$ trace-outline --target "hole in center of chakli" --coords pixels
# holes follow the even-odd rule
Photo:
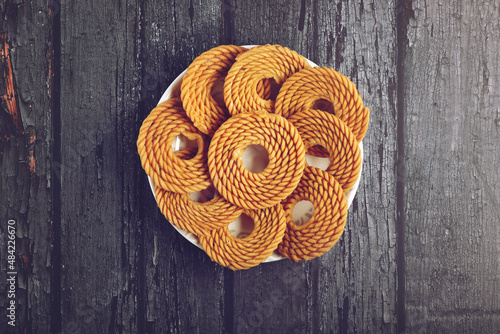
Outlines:
[[[325,99],[319,99],[313,104],[312,109],[317,110],[325,111],[331,114],[335,115],[333,104],[329,101]]]
[[[186,160],[192,159],[197,154],[198,150],[198,144],[196,140],[191,140],[182,134],[180,134],[172,141],[172,148],[176,156],[181,159]]]
[[[255,228],[255,224],[252,218],[245,214],[241,214],[236,220],[230,223],[228,227],[230,232],[233,236],[237,238],[242,239],[250,235],[254,229]]]
[[[309,166],[318,168],[324,171],[325,170],[327,169],[331,162],[330,157],[320,157],[313,155],[311,151],[318,152],[324,152],[328,153],[328,152],[323,146],[319,145],[315,145],[313,146],[307,150],[306,155],[305,154],[306,161]]]
[[[243,159],[243,163],[246,169],[253,173],[260,173],[266,168],[269,163],[269,155],[267,151],[263,146],[259,145],[250,145],[245,148],[242,158]]]
[[[221,106],[225,106],[223,90],[224,84],[224,77],[220,78],[218,78],[213,84],[211,89],[210,94],[217,104]]]
[[[210,185],[209,187],[203,190],[192,193],[189,194],[190,198],[195,202],[200,203],[205,203],[211,200],[215,197],[215,193],[216,191],[214,186]]]
[[[313,203],[307,200],[302,200],[295,204],[295,205],[292,211],[292,219],[297,226],[301,226],[307,223],[313,215],[314,213],[314,207]]]
[[[274,78],[264,78],[258,83],[257,88],[257,93],[262,99],[267,100],[276,100],[276,98],[278,94],[281,87],[276,81]]]

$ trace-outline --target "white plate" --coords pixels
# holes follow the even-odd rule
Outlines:
[[[180,96],[180,89],[183,78],[187,70],[184,70],[170,85],[166,90],[158,103],[159,104],[167,100],[173,96]],[[312,206],[299,202],[294,209],[293,214],[294,221],[298,222],[304,219],[308,214]],[[232,234],[240,236],[248,234],[249,231],[245,231],[245,222],[239,218],[228,226]],[[308,155],[306,155],[306,159],[309,165],[324,169],[328,166],[329,162],[328,158],[319,158]],[[198,237],[191,233],[183,230],[174,225],[172,225],[180,234],[193,244],[200,248],[202,248],[199,242]],[[360,180],[361,169],[358,178],[354,185],[346,194],[348,205],[350,208],[358,188]],[[186,146],[186,142],[182,139],[175,139],[173,145],[174,152],[175,151],[182,149]],[[267,258],[264,262],[271,262],[284,259],[286,259],[275,251],[271,256]],[[149,183],[154,197],[155,195],[155,185],[151,178],[148,176]],[[246,166],[251,165],[253,161],[248,161],[244,154],[243,161]],[[361,141],[359,145],[361,152],[361,158],[363,161],[363,146]],[[312,67],[316,67],[319,66],[307,59],[307,60]],[[245,48],[251,48],[257,45],[244,45]]]

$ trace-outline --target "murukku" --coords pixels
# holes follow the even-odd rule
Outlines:
[[[326,169],[340,184],[346,193],[355,183],[359,175],[361,167],[361,153],[359,145],[352,132],[343,121],[331,114],[318,110],[309,109],[294,113],[288,120],[291,123],[297,128],[304,143],[306,150],[314,146],[321,146],[329,153],[330,163]]]
[[[231,116],[228,111],[224,103],[223,96],[219,101],[214,94],[218,88],[216,85],[221,84],[220,90],[222,94],[224,78],[226,77],[228,71],[235,61],[237,55],[247,50],[246,48],[233,45],[221,45],[204,52],[196,58],[189,66],[183,79],[181,87],[181,97],[183,102],[183,106],[188,116],[196,127],[203,133],[212,136],[216,129],[226,120]]]
[[[363,101],[355,85],[345,76],[331,68],[323,67],[315,67],[308,69],[304,69],[288,78],[282,86],[276,99],[275,109],[275,113],[289,119],[295,112],[311,109],[328,109],[329,102],[333,108],[333,113],[345,123],[350,128],[358,142],[363,139],[367,130],[369,122],[369,108],[363,106]],[[322,103],[324,107],[318,106]]]
[[[305,170],[302,178],[298,186],[289,197],[282,201],[287,226],[283,240],[278,247],[278,252],[284,256],[297,262],[303,260],[309,260],[319,256],[330,250],[339,239],[343,232],[346,221],[348,207],[345,195],[339,183],[329,174],[317,168],[308,166]],[[296,204],[303,200],[310,201],[314,207],[314,212],[311,218],[303,225],[299,226],[295,224],[292,218],[292,212]]]
[[[232,117],[219,128],[214,135],[209,146],[208,161],[210,176],[215,187],[223,197],[237,206],[248,209],[256,209],[273,206],[289,195],[299,182],[306,164],[304,145],[297,129],[283,117],[267,113],[264,109],[256,112],[243,113]],[[261,173],[252,173],[244,165],[242,159],[244,150],[251,145],[260,145],[266,150],[269,156],[269,163]]]
[[[265,80],[273,79],[278,86],[281,86],[289,76],[302,69],[310,68],[310,66],[305,58],[294,51],[279,45],[266,45],[253,48],[237,56],[236,61],[230,69],[226,77],[224,84],[224,99],[230,114],[235,115],[244,112],[263,110],[270,112],[274,112],[274,99],[264,99],[257,91],[258,84]]]
[[[165,101],[154,108],[144,121],[141,127],[137,141],[137,145],[142,165],[147,175],[151,177],[155,185],[167,190],[179,193],[191,193],[205,189],[211,184],[207,162],[208,140],[191,122],[182,107],[182,103],[179,97]],[[195,141],[198,146],[197,154],[190,159],[182,159],[175,154],[172,147],[173,140],[181,134],[190,140]]]
[[[228,225],[241,215],[243,209],[237,207],[232,204],[223,198],[220,194],[216,193],[212,199],[203,203],[199,203],[192,200],[189,194],[180,194],[167,191],[156,186],[155,192],[155,196],[162,214],[174,225],[184,230],[192,233],[198,236],[207,236],[212,230],[221,228]]]
[[[282,241],[286,226],[284,212],[280,203],[271,207],[258,210],[244,210],[244,213],[254,220],[254,228],[249,236],[240,239],[233,236],[230,232],[227,226],[216,230],[212,230],[209,236],[200,237],[200,243],[205,251],[214,262],[233,270],[241,270],[250,268],[259,264],[268,258]]]

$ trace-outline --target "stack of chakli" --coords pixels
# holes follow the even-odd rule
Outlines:
[[[231,45],[222,45],[202,53],[189,66],[183,78],[179,94],[158,105],[143,122],[137,143],[142,166],[155,185],[155,197],[162,213],[173,225],[196,236],[199,243],[212,260],[233,270],[247,269],[256,266],[268,258],[275,252],[294,261],[309,260],[319,256],[330,250],[343,233],[348,209],[345,193],[357,182],[361,168],[361,155],[359,144],[366,133],[369,121],[369,109],[364,106],[356,86],[344,75],[328,67],[311,67],[307,60],[296,52],[280,45],[266,45],[247,48]],[[267,153],[267,164],[259,171],[251,171],[246,167],[243,156],[247,147],[259,147]],[[292,218],[292,210],[300,201],[310,201],[315,211],[305,224],[296,224]],[[228,226],[239,217],[249,217],[253,222],[253,230],[247,235],[233,236]],[[329,158],[329,164],[324,170],[307,165],[306,152],[312,156]],[[206,192],[212,188],[212,194],[207,202],[193,200],[193,193]],[[172,145],[180,136],[193,145],[175,151]]]

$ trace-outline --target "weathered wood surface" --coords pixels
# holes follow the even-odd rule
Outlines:
[[[485,1],[471,2],[453,1],[445,6],[423,1],[414,1],[406,35],[407,49],[404,65],[404,154],[405,162],[404,184],[406,284],[405,303],[408,328],[413,332],[458,332],[491,333],[500,330],[500,125],[500,7],[498,2]]]
[[[2,310],[0,325],[0,333],[7,333],[11,328],[7,324],[7,312],[8,302],[13,299],[8,297],[7,272],[17,271],[17,282],[15,291],[16,311],[16,332],[48,332],[52,319],[51,307],[55,295],[53,287],[53,276],[55,260],[53,251],[54,237],[52,204],[53,198],[53,170],[55,166],[52,153],[54,130],[51,114],[54,92],[52,84],[53,59],[51,13],[48,6],[28,2],[23,5],[8,1],[0,5],[1,20],[0,93],[2,105],[0,112],[0,218],[0,255],[1,261],[0,280],[1,284],[0,303]],[[16,270],[7,269],[7,225],[9,220],[15,221],[16,233]]]
[[[13,114],[6,100],[0,113],[0,219],[0,281],[6,282],[6,228],[8,218],[17,222],[18,304],[16,328],[11,328],[2,314],[0,332],[54,333],[261,333],[380,332],[384,333],[467,332],[495,333],[500,326],[500,224],[499,199],[500,73],[500,7],[486,0],[473,4],[456,3],[439,5],[421,1],[240,1],[228,0],[156,2],[133,1],[56,1],[6,1],[1,8],[3,14],[2,29],[12,61],[14,85],[20,117]],[[364,142],[365,153],[361,184],[349,214],[345,234],[328,254],[307,263],[280,261],[238,273],[223,269],[179,235],[159,213],[134,146],[141,123],[169,84],[200,53],[218,44],[249,44],[277,43],[290,47],[320,65],[336,68],[354,80],[371,112],[371,124]],[[0,305],[7,304],[7,295],[1,290]],[[1,78],[2,96],[7,89],[6,78]],[[7,73],[3,56],[2,72]]]

